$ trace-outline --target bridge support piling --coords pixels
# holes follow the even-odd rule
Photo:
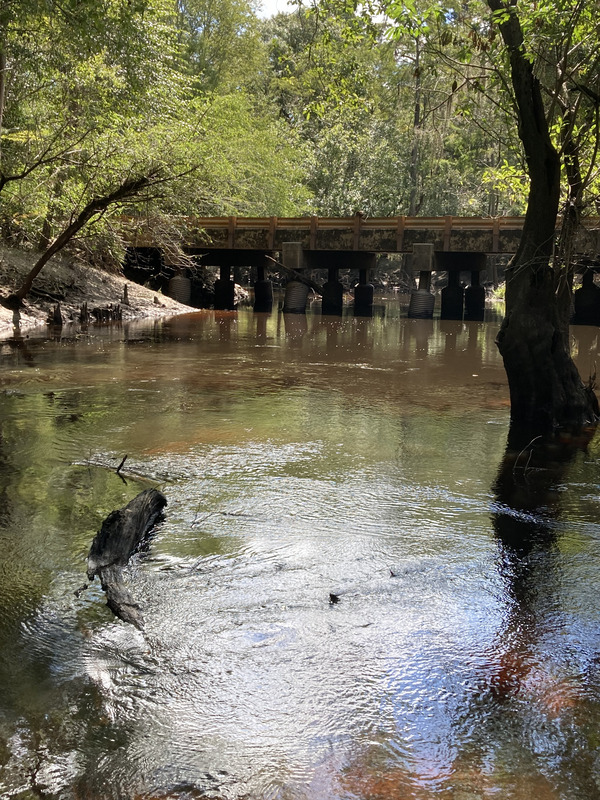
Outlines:
[[[484,252],[468,251],[435,251],[435,268],[439,270],[447,270],[449,275],[448,287],[457,285],[460,271],[469,271],[471,275],[471,285],[464,290],[464,319],[471,321],[480,321],[484,320],[485,302],[485,289],[480,283],[480,274],[486,270],[487,264],[487,257]],[[455,287],[452,292],[458,297]]]
[[[273,289],[271,281],[266,278],[266,271],[264,262],[256,264],[257,274],[257,279],[254,284],[254,301],[253,310],[256,312],[271,312],[273,304]]]
[[[353,254],[359,271],[359,278],[358,282],[354,287],[354,316],[367,317],[373,317],[373,311],[374,287],[370,280],[370,275],[376,266],[377,256],[375,252],[361,254],[357,253]]]
[[[456,270],[448,271],[448,285],[441,290],[441,307],[440,318],[444,320],[462,320],[464,311],[464,289],[460,282],[460,272]]]
[[[411,291],[408,313],[409,318],[431,319],[433,315],[435,299],[430,290],[433,265],[433,243],[415,243],[413,247],[412,267],[414,272],[419,271],[419,288]]]
[[[235,284],[230,275],[230,267],[226,266],[220,266],[220,277],[215,281],[214,294],[214,308],[217,310],[231,310],[235,309]]]
[[[574,314],[572,320],[572,324],[579,325],[600,325],[600,287],[594,283],[594,272],[588,268],[583,274],[581,287],[574,292],[573,298]]]
[[[322,306],[322,315],[342,316],[343,310],[343,286],[339,279],[339,272],[337,267],[328,267],[328,281],[323,285]]]
[[[359,270],[359,281],[354,288],[354,316],[371,317],[373,313],[374,285],[369,282],[369,271],[366,267]]]
[[[464,319],[468,321],[483,321],[485,312],[485,289],[480,283],[480,270],[473,270],[471,273],[471,284],[465,290],[465,308]]]
[[[191,281],[186,275],[184,270],[177,270],[174,276],[169,280],[168,289],[168,296],[181,303],[189,305],[191,297]]]
[[[292,279],[286,283],[283,311],[285,313],[305,314],[309,287],[300,281]],[[300,272],[304,267],[304,256],[301,242],[285,242],[282,244],[281,259],[284,267]]]

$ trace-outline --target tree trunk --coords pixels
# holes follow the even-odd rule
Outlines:
[[[43,252],[50,246],[52,239],[52,229],[57,205],[67,174],[65,167],[60,167],[55,173],[52,180],[52,187],[45,216],[42,227],[37,249]]]
[[[103,212],[110,206],[134,195],[150,184],[151,179],[145,176],[127,179],[114,191],[106,195],[92,199],[51,244],[42,254],[26,277],[24,282],[17,292],[7,300],[14,298],[19,301],[23,300],[31,289],[35,279],[47,262],[69,242],[89,221]]]
[[[511,417],[513,424],[537,431],[547,431],[559,425],[581,425],[594,419],[593,394],[583,383],[570,354],[568,292],[560,291],[560,272],[554,270],[551,264],[560,195],[560,159],[550,137],[539,83],[524,51],[522,29],[514,7],[505,5],[501,0],[488,0],[489,8],[503,15],[499,27],[510,58],[511,77],[519,123],[519,133],[524,148],[530,181],[528,205],[519,247],[507,270],[506,315],[497,339],[508,378],[511,402]]]
[[[574,247],[577,234],[580,228],[581,219],[583,208],[583,196],[585,185],[581,170],[579,155],[579,147],[574,137],[575,116],[572,108],[564,105],[562,121],[563,161],[567,184],[567,195],[564,210],[562,214],[562,224],[554,259],[555,270],[560,271],[560,282],[558,293],[563,293],[565,297],[561,306],[564,312],[570,315],[572,299]],[[568,318],[564,322],[568,326]]]
[[[410,184],[409,207],[408,212],[409,216],[416,216],[422,203],[418,200],[419,184],[420,148],[421,147],[420,138],[422,124],[421,101],[421,65],[420,61],[421,51],[421,44],[418,34],[415,38],[415,59],[414,74],[415,78],[414,99],[413,138],[409,168],[409,178]]]
[[[0,44],[0,164],[1,166],[2,148],[2,132],[6,99],[6,72],[7,68],[6,55],[4,51],[4,44]]]

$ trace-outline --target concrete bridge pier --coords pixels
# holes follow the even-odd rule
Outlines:
[[[464,319],[467,321],[483,321],[485,312],[485,295],[486,297],[485,287],[480,284],[480,270],[471,270],[471,284],[465,290],[465,310]]]
[[[432,319],[435,299],[430,290],[433,265],[433,243],[415,243],[413,246],[412,269],[419,272],[419,280],[418,289],[411,291],[408,313],[408,318],[419,318]]]
[[[583,274],[581,287],[576,290],[573,296],[573,312],[572,324],[577,325],[600,325],[600,287],[594,281],[594,271],[588,268]]]
[[[464,289],[460,282],[460,271],[448,271],[448,285],[441,290],[441,307],[440,318],[443,320],[462,320],[464,311]]]
[[[305,314],[309,288],[307,285],[300,281],[293,278],[286,283],[283,310],[284,313],[300,314]],[[285,242],[282,244],[281,259],[283,265],[288,268],[296,271],[301,272],[304,267],[304,256],[302,242]]]
[[[361,269],[359,272],[359,281],[354,288],[354,316],[372,317],[373,313],[374,285],[369,282],[369,269]]]
[[[481,273],[485,271],[487,264],[487,257],[485,253],[481,252],[451,251],[436,251],[435,256],[435,269],[448,271],[449,287],[458,285],[458,281],[461,271],[469,271],[471,275],[471,283],[464,291],[464,319],[468,321],[480,321],[484,320],[485,302],[485,289],[480,282]],[[452,291],[458,296],[455,287]],[[457,317],[443,317],[448,319]]]
[[[231,278],[230,267],[221,265],[219,269],[220,277],[215,281],[214,292],[214,308],[217,310],[233,310],[235,307],[235,281]]]

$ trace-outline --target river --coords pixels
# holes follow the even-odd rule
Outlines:
[[[494,343],[497,325],[403,319],[392,313],[369,320],[206,310],[166,320],[44,333],[0,341],[0,796],[7,798],[201,798],[269,800],[526,800],[593,800],[600,797],[599,439],[540,470],[527,449],[508,474],[510,490],[499,476],[507,442],[509,405],[504,371]],[[133,557],[126,580],[147,621],[143,633],[112,617],[97,581],[76,597],[85,579],[86,554],[104,518],[150,485],[163,490],[169,504],[146,552]],[[575,353],[585,378],[594,366],[597,330],[572,328]]]

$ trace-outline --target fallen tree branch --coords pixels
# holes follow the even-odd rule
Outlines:
[[[92,542],[87,561],[87,577],[91,582],[97,574],[107,598],[107,604],[116,616],[142,630],[145,625],[139,606],[133,599],[125,586],[122,573],[131,556],[145,544],[152,529],[163,517],[163,510],[168,502],[162,493],[155,489],[148,489],[141,492],[123,508],[110,513]]]
[[[126,179],[114,190],[103,196],[93,197],[70,223],[52,242],[42,254],[26,277],[22,285],[17,291],[14,296],[20,300],[24,299],[32,287],[34,280],[52,256],[63,248],[87,222],[106,211],[110,206],[136,195],[143,189],[150,185],[157,175],[149,174]]]
[[[324,292],[323,288],[313,281],[294,269],[286,266],[271,256],[266,256],[267,259],[272,262],[277,269],[284,272],[295,280],[296,280],[306,285],[318,294],[322,296]]]

